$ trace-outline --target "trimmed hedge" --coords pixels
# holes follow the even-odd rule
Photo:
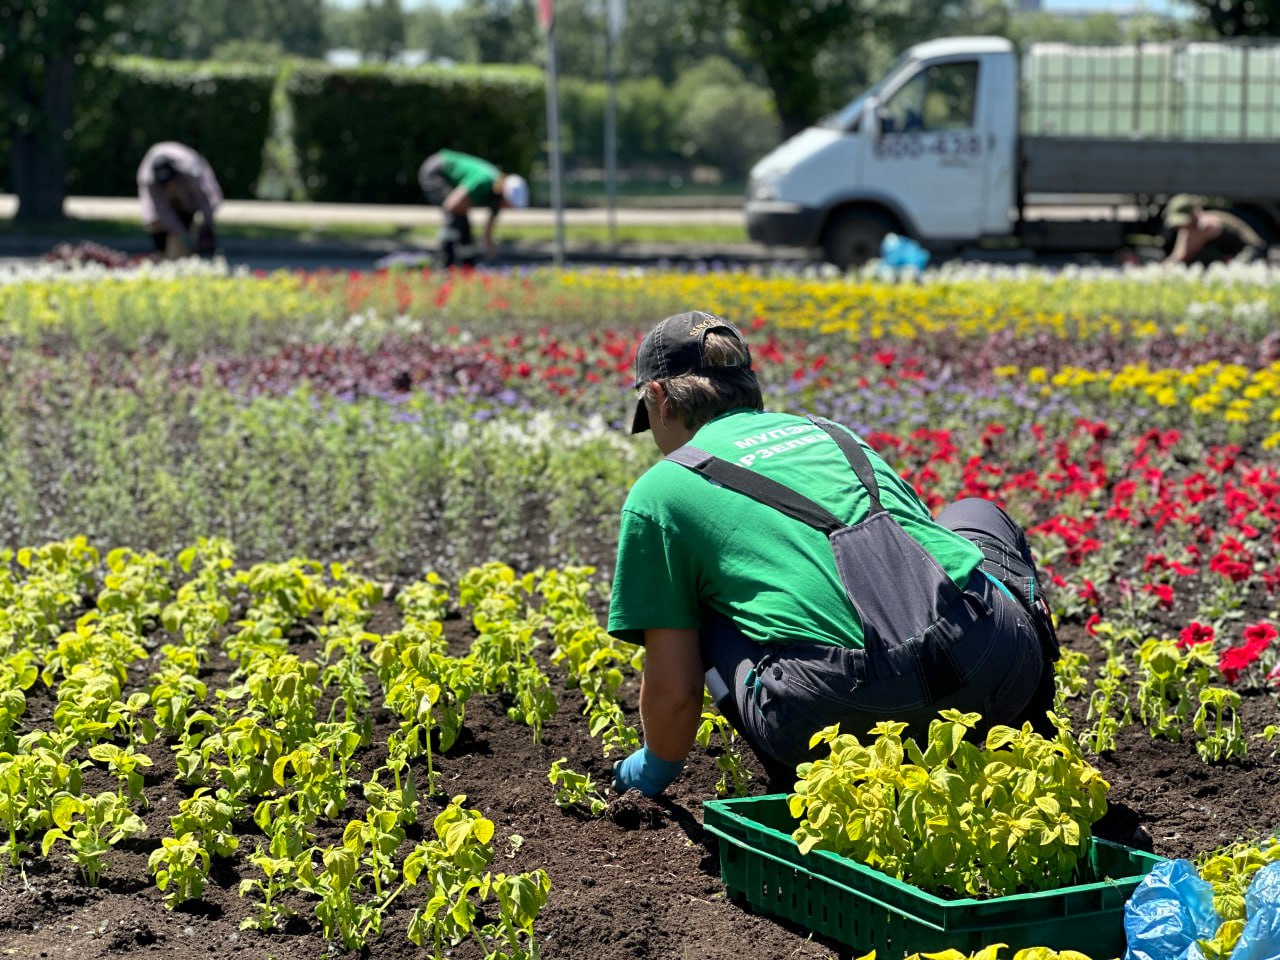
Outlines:
[[[199,63],[120,58],[84,77],[68,159],[68,194],[122,196],[136,193],[136,168],[150,144],[164,140],[178,140],[201,152],[211,163],[226,197],[247,198],[255,197],[270,120],[271,94],[278,68],[271,66],[203,62]]]
[[[417,168],[430,153],[445,147],[476,154],[507,170],[527,175],[541,151],[545,119],[545,78],[539,69],[522,67],[488,68],[452,67],[334,69],[301,63],[288,81],[298,168],[307,197],[316,201],[356,201],[372,203],[421,203],[423,198],[417,183]]]
[[[446,147],[473,153],[527,177],[545,162],[545,74],[537,67],[363,67],[344,70],[309,60],[267,65],[153,60],[133,57],[104,60],[81,72],[74,128],[68,155],[68,194],[126,196],[136,193],[135,168],[148,147],[159,140],[179,140],[207,156],[227,197],[247,200],[258,196],[340,202],[419,203],[423,200],[416,178],[419,165],[431,152]],[[672,92],[654,78],[620,83],[618,90],[619,161],[623,164],[669,164],[683,160]],[[567,166],[598,167],[603,161],[603,126],[607,90],[603,84],[564,77],[560,83],[562,144]],[[0,184],[8,185],[8,138],[0,116]]]
[[[655,78],[620,82],[617,89],[616,116],[619,159],[622,164],[672,164],[683,160],[678,132],[678,106],[672,96],[672,91]],[[605,83],[569,77],[561,79],[559,87],[562,147],[568,164],[595,167],[603,164],[605,115],[607,108],[608,89]]]

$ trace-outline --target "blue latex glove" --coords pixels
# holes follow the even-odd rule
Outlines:
[[[677,777],[684,767],[684,761],[666,761],[650,751],[646,745],[642,747],[614,765],[614,789],[620,794],[631,788],[637,789],[647,797],[653,797],[659,794]]]

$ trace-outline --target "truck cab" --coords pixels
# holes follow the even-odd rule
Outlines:
[[[893,232],[910,236],[933,248],[957,245],[980,236],[1008,235],[1012,229],[1011,210],[1017,201],[1018,109],[1018,55],[1009,40],[992,37],[959,37],[927,42],[911,47],[878,83],[837,112],[788,140],[760,160],[751,171],[746,202],[747,227],[751,240],[768,245],[821,247],[830,261],[846,268],[878,255],[884,235]]]

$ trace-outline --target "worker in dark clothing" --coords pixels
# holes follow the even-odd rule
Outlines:
[[[1245,263],[1266,258],[1266,243],[1253,228],[1235,214],[1222,210],[1205,210],[1203,197],[1186,194],[1173,196],[1166,208],[1164,222],[1169,230],[1176,231],[1172,249],[1165,262],[1206,265],[1217,262]]]
[[[441,206],[445,219],[441,240],[442,265],[448,267],[458,264],[471,265],[476,261],[469,212],[474,206],[486,206],[491,211],[484,232],[485,258],[492,260],[495,252],[494,229],[500,210],[505,207],[528,207],[529,191],[526,181],[518,175],[505,172],[486,160],[453,150],[441,150],[428,157],[419,168],[419,183],[428,201]]]
[[[214,212],[223,200],[221,188],[208,161],[194,149],[175,141],[163,141],[152,146],[141,161],[136,175],[142,219],[157,252],[171,258],[193,254],[210,255],[216,250]]]

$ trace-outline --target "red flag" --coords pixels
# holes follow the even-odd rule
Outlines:
[[[544,31],[550,31],[553,23],[553,0],[538,0],[538,20],[540,25]]]

